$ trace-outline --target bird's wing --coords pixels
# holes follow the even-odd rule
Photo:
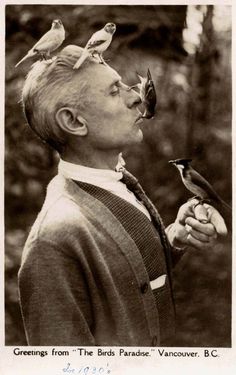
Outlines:
[[[44,34],[40,40],[34,45],[33,50],[41,51],[50,50],[54,48],[55,44],[59,44],[60,34],[58,31],[59,30],[50,30],[45,34]],[[62,40],[61,41],[62,43]]]
[[[107,41],[108,40],[102,39],[98,40],[90,41],[91,42],[87,45],[87,49],[92,49],[101,45]]]
[[[205,178],[197,172],[195,170],[191,175],[192,183],[198,186],[208,194],[209,198],[218,201],[222,200],[221,199],[218,194],[217,194],[213,188]]]
[[[146,102],[147,100],[148,104],[152,106],[153,109],[156,105],[156,100],[157,102],[156,96],[156,92],[154,86],[152,85],[151,87],[150,85],[146,93],[145,94]]]
[[[91,49],[99,46],[105,42],[106,42],[109,34],[102,29],[94,33],[87,43],[86,47],[87,49]]]
[[[48,40],[41,44],[36,48],[34,46],[34,51],[43,52],[53,51],[55,48],[56,43],[55,40]]]
[[[145,95],[146,97],[151,96],[149,95],[153,93],[153,89],[152,86],[149,86],[146,92],[145,91]]]
[[[52,32],[54,30],[49,30],[49,31],[45,33],[33,47],[33,49],[37,49],[40,48],[40,45],[43,44],[48,41],[49,38],[49,40],[53,37]]]

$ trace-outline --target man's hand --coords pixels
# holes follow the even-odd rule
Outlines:
[[[222,217],[216,209],[208,204],[200,204],[197,199],[192,199],[180,207],[175,222],[171,226],[167,228],[167,235],[172,245],[178,247],[190,246],[199,249],[205,249],[211,247],[215,242],[218,234],[225,236],[227,233],[227,229],[224,221]]]

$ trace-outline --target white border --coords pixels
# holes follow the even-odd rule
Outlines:
[[[84,5],[88,4],[109,5],[120,5],[124,4],[135,5],[182,5],[199,4],[206,5],[210,4],[217,5],[232,5],[233,44],[232,55],[233,91],[233,130],[232,141],[234,141],[235,121],[235,92],[234,88],[235,76],[236,52],[235,47],[235,25],[236,13],[233,1],[226,0],[204,1],[187,1],[183,2],[179,1],[125,1],[121,0],[105,1],[96,0],[92,1],[47,1],[43,0],[39,1],[14,1],[8,0],[0,3],[0,26],[1,30],[0,35],[0,59],[1,63],[0,82],[1,87],[0,94],[0,101],[1,107],[0,118],[1,122],[0,147],[1,174],[0,179],[0,192],[1,196],[0,217],[0,245],[3,250],[0,254],[0,298],[1,302],[0,347],[0,374],[9,375],[28,375],[67,374],[62,370],[69,361],[78,369],[82,366],[87,364],[106,367],[108,362],[111,369],[111,374],[118,375],[142,374],[146,373],[150,375],[162,374],[162,373],[174,375],[193,375],[203,373],[207,374],[222,375],[222,373],[229,375],[236,373],[235,329],[236,323],[236,317],[232,314],[233,331],[232,332],[232,348],[227,349],[221,348],[217,349],[219,357],[215,358],[212,357],[204,358],[204,348],[198,348],[199,358],[163,357],[158,356],[158,349],[154,349],[154,354],[147,358],[133,357],[120,357],[117,355],[113,357],[99,357],[95,355],[91,358],[79,356],[77,352],[73,352],[71,347],[67,347],[56,348],[59,350],[69,350],[71,354],[69,358],[48,356],[43,358],[36,356],[15,356],[13,353],[13,347],[4,347],[4,340],[4,283],[4,207],[3,200],[4,178],[4,115],[5,55],[5,13],[4,9],[5,5],[22,4],[37,4]],[[20,349],[31,350],[46,350],[51,351],[51,347],[24,347]],[[179,352],[190,351],[196,351],[196,348],[170,348],[170,350]],[[233,197],[235,197],[234,181],[235,177],[233,172]],[[235,276],[233,279],[233,297],[235,293]],[[233,298],[232,308],[235,313],[235,298]],[[235,170],[236,164],[235,158],[233,158],[233,171]],[[232,250],[236,241],[236,237],[234,232]],[[235,261],[235,257],[233,257],[233,270],[236,270]],[[97,349],[93,347],[91,349],[95,354]],[[113,348],[118,354],[119,348]],[[235,205],[233,198],[233,208]],[[211,350],[215,348],[205,348]],[[110,348],[103,348],[107,350]]]

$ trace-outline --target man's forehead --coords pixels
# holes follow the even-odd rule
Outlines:
[[[122,78],[115,69],[112,68],[108,65],[103,65],[98,63],[98,64],[91,66],[90,65],[91,69],[89,73],[89,79],[90,83],[99,83],[99,82],[109,86],[113,84],[118,81],[121,81]]]
[[[116,70],[115,70],[109,66],[106,67],[110,70],[110,74],[111,78],[112,78],[117,81],[120,81],[122,78],[121,77]]]

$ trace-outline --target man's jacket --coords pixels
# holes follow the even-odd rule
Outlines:
[[[77,186],[75,182],[58,175],[51,182],[48,187],[46,200],[32,228],[24,248],[19,276],[20,301],[28,345],[54,345],[145,346],[155,346],[160,344],[160,332],[158,312],[142,257],[135,243],[118,220],[105,205],[82,189]]]

